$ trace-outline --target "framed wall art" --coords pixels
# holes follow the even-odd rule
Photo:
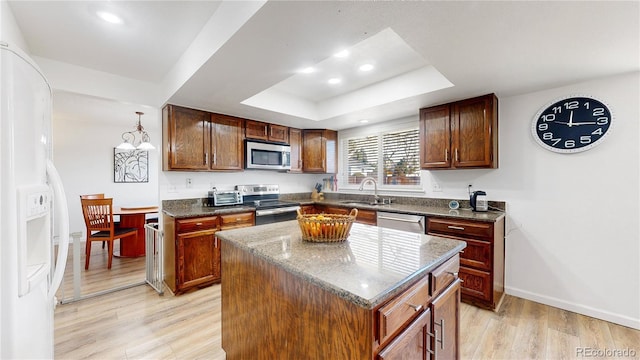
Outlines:
[[[121,150],[114,147],[114,183],[147,183],[149,179],[148,159],[149,161],[148,151],[144,150]]]

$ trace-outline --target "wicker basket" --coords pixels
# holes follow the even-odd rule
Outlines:
[[[354,208],[349,215],[327,214],[312,214],[302,215],[299,209],[297,218],[302,234],[302,239],[311,242],[338,242],[346,240],[349,235],[351,227],[357,216],[358,210]]]

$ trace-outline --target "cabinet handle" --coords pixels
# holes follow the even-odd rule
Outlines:
[[[199,222],[194,225],[199,226],[203,225],[203,223]]]
[[[455,277],[453,278],[458,278],[459,272],[448,272],[448,273],[453,275]]]
[[[422,309],[422,305],[416,305],[408,303],[407,304],[408,306],[414,309],[415,312],[418,312]]]
[[[455,151],[455,161],[458,162],[459,162],[458,153],[458,148],[456,148]]]
[[[440,331],[441,337],[439,340],[437,337],[437,332],[434,331],[436,334],[435,339],[436,343],[440,343],[440,349],[444,349],[444,344],[445,340],[444,335],[444,328],[445,324],[444,319],[443,317],[440,321],[440,323],[434,323],[435,326],[440,326]]]
[[[426,351],[433,355],[431,358],[433,359],[437,359],[437,348],[434,348],[434,350],[429,349],[425,349],[428,350]],[[432,338],[436,339],[436,335],[435,333],[427,332],[427,336],[430,338]]]
[[[264,133],[267,134],[268,134],[267,129],[267,125],[264,125]]]
[[[445,149],[445,162],[448,162],[448,149]]]
[[[456,230],[460,230],[464,231],[465,229],[464,227],[456,226],[447,226],[447,228]]]
[[[204,165],[208,165],[208,153],[205,153],[204,156]]]
[[[211,163],[216,164],[217,152],[214,152],[213,157],[213,162]]]

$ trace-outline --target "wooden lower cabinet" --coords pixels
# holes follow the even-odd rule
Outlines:
[[[165,284],[175,294],[180,294],[192,289],[210,285],[220,280],[220,246],[215,234],[219,229],[219,218],[215,216],[181,219],[177,219],[163,214],[164,236],[164,260]]]
[[[428,360],[432,359],[430,351],[431,345],[431,329],[432,321],[430,309],[427,309],[414,321],[408,326],[406,330],[384,349],[378,355],[378,359],[383,360],[393,360],[418,359]]]
[[[455,282],[451,285],[441,294],[432,301],[431,305],[431,309],[433,320],[433,332],[434,336],[431,343],[431,348],[435,359],[460,359],[459,346],[459,342],[460,324],[459,320],[460,304],[460,280],[455,280]]]
[[[358,209],[358,213],[356,217],[356,222],[371,225],[377,225],[377,212],[373,210],[362,209]],[[318,213],[348,215],[353,207],[342,207],[330,205],[317,205],[315,206],[317,214]]]
[[[164,228],[164,261],[165,283],[173,293],[177,295],[196,288],[202,288],[221,281],[221,242],[215,235],[217,231],[228,229],[251,226],[255,225],[255,212],[245,212],[213,216],[177,219],[163,214]]]
[[[463,281],[461,291],[461,298],[463,302],[496,311],[504,295],[504,217],[494,222],[490,222],[434,217],[427,217],[427,234],[435,235],[452,238],[466,242],[467,246],[461,255],[459,276]]]
[[[227,360],[246,359],[405,359],[458,359],[460,280],[453,276],[443,276],[449,272],[456,273],[460,255],[455,255],[430,273],[419,278],[407,289],[386,299],[372,310],[357,305],[269,262],[232,243],[224,243],[222,268],[224,279],[222,286],[222,346],[226,353]],[[262,330],[254,336],[247,336],[247,330],[256,328]],[[431,285],[436,278],[438,285]]]

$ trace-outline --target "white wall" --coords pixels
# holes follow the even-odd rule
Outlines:
[[[160,180],[160,198],[163,200],[176,199],[199,198],[206,197],[208,191],[212,186],[216,186],[220,190],[232,190],[235,185],[244,184],[279,184],[281,193],[288,193],[311,192],[315,184],[318,182],[322,183],[322,178],[330,176],[319,174],[292,174],[273,171],[255,170],[248,170],[241,172],[182,172],[166,171],[161,173]],[[186,183],[187,178],[192,179],[192,183],[191,188],[187,188]]]
[[[104,193],[108,197],[112,197],[115,206],[135,206],[158,205],[158,177],[159,151],[149,151],[149,183],[114,183],[113,155],[114,149],[121,141],[121,135],[124,130],[128,131],[135,123],[135,114],[131,115],[131,123],[126,126],[101,122],[70,120],[63,118],[54,118],[53,128],[54,160],[63,182],[68,203],[70,219],[70,232],[80,231],[84,233],[85,228],[79,198],[80,194]],[[161,134],[158,128],[145,127],[155,144],[160,143]],[[152,114],[146,109],[149,118],[153,119],[158,114]]]
[[[640,239],[639,184],[640,158],[639,123],[640,73],[633,73],[527,94],[499,99],[499,170],[465,170],[423,171],[424,175],[432,176],[443,189],[442,193],[427,193],[433,197],[465,197],[467,184],[473,184],[475,189],[487,190],[489,199],[507,201],[506,272],[506,292],[513,295],[640,329]],[[530,128],[533,117],[542,106],[557,98],[574,93],[590,94],[607,101],[615,113],[616,119],[613,130],[603,143],[588,151],[575,154],[557,154],[543,149],[532,140]]]
[[[27,44],[16,22],[12,11],[7,1],[2,0],[0,3],[0,40],[17,46],[27,53],[30,52]]]

